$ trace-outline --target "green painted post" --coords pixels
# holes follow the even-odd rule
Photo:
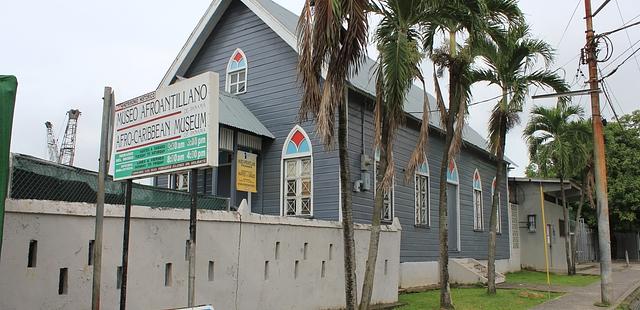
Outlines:
[[[0,75],[0,258],[1,260],[3,233],[5,201],[7,194],[9,172],[9,165],[10,147],[12,128],[14,110],[17,86],[17,80],[15,76]]]

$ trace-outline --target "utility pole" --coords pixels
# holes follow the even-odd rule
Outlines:
[[[589,81],[591,93],[592,122],[593,130],[594,155],[595,169],[595,182],[597,206],[598,226],[598,235],[600,256],[601,288],[601,304],[609,305],[613,299],[611,253],[608,201],[607,192],[607,179],[603,127],[600,112],[596,51],[597,46],[593,29],[591,4],[591,0],[585,0],[586,38],[585,55],[589,68]]]

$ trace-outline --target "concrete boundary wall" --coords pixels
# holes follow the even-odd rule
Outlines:
[[[335,222],[253,214],[242,204],[238,212],[199,210],[196,263],[197,281],[196,304],[213,304],[216,309],[328,309],[344,307],[343,245],[341,223]],[[95,208],[93,204],[30,200],[7,200],[5,228],[2,257],[0,261],[0,309],[89,309],[91,300],[92,267],[89,263],[89,245],[94,236]],[[187,297],[187,277],[186,242],[188,238],[188,210],[152,208],[133,206],[132,213],[128,284],[128,309],[166,309],[186,306]],[[118,286],[122,244],[123,206],[106,205],[105,212],[102,284],[102,309],[116,309],[120,294]],[[392,225],[383,226],[381,236],[373,299],[375,303],[391,303],[396,301],[399,281],[400,226],[396,218]],[[357,277],[361,288],[369,236],[369,225],[356,225]],[[32,261],[33,267],[28,267],[31,251]]]
[[[439,264],[436,260],[429,262],[404,262],[400,264],[400,288],[405,289],[437,285],[439,282]],[[461,270],[462,267],[450,260],[449,267],[451,283],[466,284],[475,284],[480,280],[471,274],[469,270]],[[511,268],[508,259],[496,260],[496,270],[500,273],[507,273],[515,270]],[[486,265],[486,260],[480,262]]]

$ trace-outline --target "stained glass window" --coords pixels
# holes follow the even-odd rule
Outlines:
[[[227,91],[232,94],[238,94],[246,92],[247,72],[247,62],[246,57],[242,50],[236,49],[227,66]]]
[[[312,206],[313,180],[312,176],[313,172],[311,145],[309,138],[300,126],[295,126],[283,146],[283,201],[284,215],[295,216],[308,216],[312,215]]]
[[[457,166],[454,160],[450,159],[447,171],[447,180],[449,183],[458,184],[458,171]]]

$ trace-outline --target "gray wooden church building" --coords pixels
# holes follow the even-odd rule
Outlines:
[[[200,191],[229,198],[233,207],[248,198],[253,212],[274,215],[307,217],[328,220],[339,220],[341,216],[339,196],[339,162],[337,150],[327,151],[314,133],[314,124],[310,122],[299,124],[296,119],[302,96],[296,69],[298,59],[296,33],[298,16],[270,0],[214,0],[162,80],[161,87],[207,71],[217,72],[220,76],[220,167],[199,172]],[[437,115],[432,113],[427,163],[418,169],[413,180],[405,181],[404,174],[408,159],[416,143],[420,124],[422,105],[422,90],[416,87],[409,92],[405,106],[407,121],[397,134],[394,151],[397,175],[392,191],[385,203],[384,219],[391,222],[396,216],[402,225],[401,262],[436,262],[438,257],[438,172],[440,168],[443,140]],[[464,144],[460,153],[449,165],[448,181],[450,225],[450,253],[453,258],[486,259],[489,220],[494,179],[497,162],[487,149],[487,142],[469,126],[464,132]],[[349,79],[348,100],[348,137],[353,189],[353,209],[355,221],[363,223],[370,222],[375,186],[375,153],[372,148],[374,131],[372,107],[375,95],[374,81],[371,77],[374,61],[369,60],[355,77]],[[234,171],[234,154],[239,150],[258,154],[257,177],[257,194],[235,191]],[[506,182],[497,186],[501,195],[499,213],[499,233],[497,239],[497,258],[504,261],[510,258],[510,225]],[[188,184],[182,175],[157,177],[154,181],[156,186],[180,188]]]

